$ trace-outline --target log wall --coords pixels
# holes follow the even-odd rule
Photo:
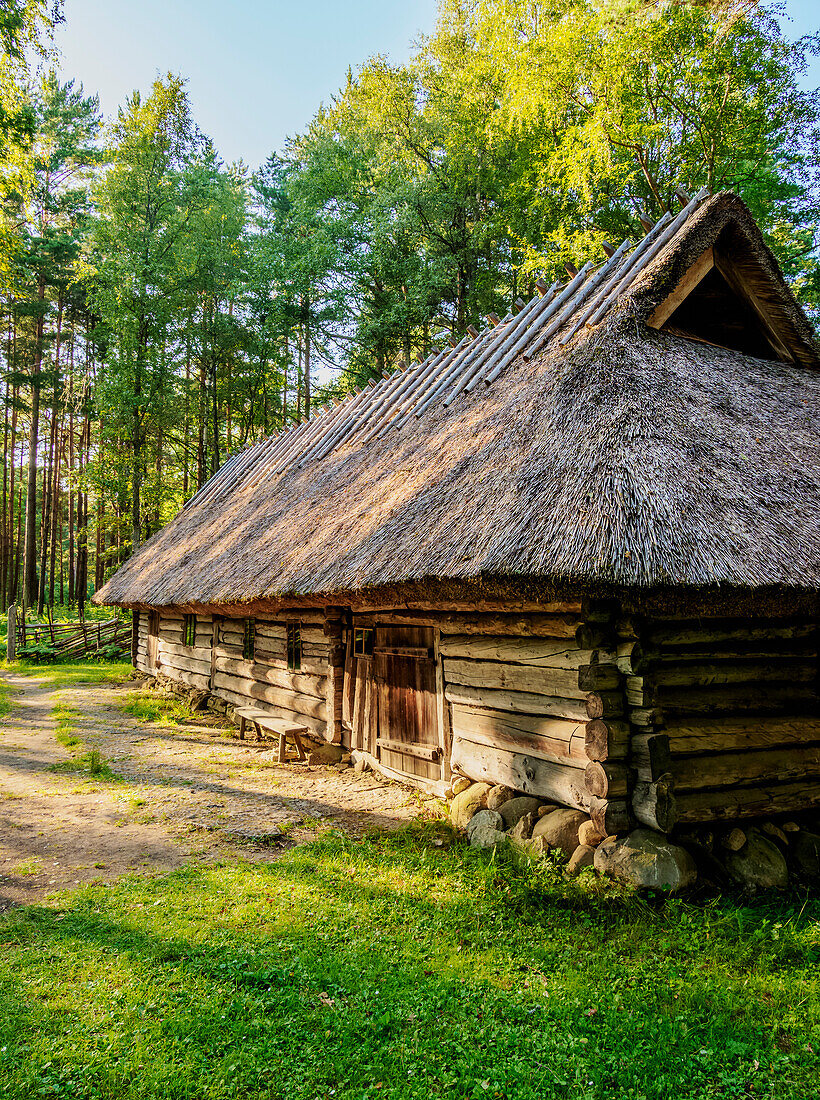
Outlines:
[[[137,669],[146,672],[150,671],[148,667],[148,636],[150,613],[145,611],[133,612],[137,620],[137,630],[136,649],[134,657],[134,664]]]
[[[195,645],[184,645],[184,614],[166,610],[160,613],[157,669],[147,668],[148,613],[141,614],[137,651],[137,666],[147,671],[155,671],[195,688],[209,691],[236,706],[251,705],[305,725],[324,738],[338,724],[328,707],[328,684],[333,670],[329,663],[332,641],[325,633],[326,613],[301,610],[282,618],[255,618],[255,643],[253,659],[246,659],[243,654],[245,620],[198,614],[196,620]],[[287,622],[301,622],[302,662],[299,671],[287,668]]]
[[[632,731],[631,763],[637,772],[633,798],[636,815],[652,825],[654,813],[660,814],[662,826],[671,827],[675,819],[682,824],[795,812],[820,804],[820,694],[818,690],[818,623],[807,618],[758,620],[708,616],[697,620],[654,617],[623,619],[618,623],[618,664],[625,679],[628,714]]]

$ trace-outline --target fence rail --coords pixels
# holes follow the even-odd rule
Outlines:
[[[16,607],[10,607],[8,616],[7,659],[13,661],[21,649],[46,645],[53,651],[55,658],[80,657],[96,652],[108,646],[122,644],[122,648],[130,648],[131,624],[129,620],[117,617],[103,621],[51,622],[44,624],[27,624],[22,616],[18,616]]]

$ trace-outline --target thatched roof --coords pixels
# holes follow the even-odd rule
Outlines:
[[[96,595],[97,602],[143,605],[223,603],[348,592],[436,579],[523,578],[597,586],[712,586],[820,588],[820,370],[814,334],[742,202],[730,194],[696,199],[631,250],[623,246],[600,268],[586,270],[473,339],[389,379],[301,426],[236,455],[167,526],[144,545]],[[670,308],[714,246],[715,272],[660,328],[652,327]],[[700,324],[712,338],[721,324],[740,352],[706,343]],[[724,277],[740,292],[740,307],[727,297]]]

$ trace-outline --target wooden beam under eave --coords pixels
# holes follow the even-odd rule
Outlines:
[[[709,247],[702,253],[685,273],[671,293],[657,306],[648,320],[648,325],[659,330],[669,318],[712,269],[715,265],[713,248]]]

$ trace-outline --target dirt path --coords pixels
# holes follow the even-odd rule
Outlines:
[[[369,826],[389,827],[423,813],[424,803],[415,793],[370,773],[363,776],[331,766],[279,765],[271,742],[238,742],[228,729],[214,727],[206,717],[175,726],[133,719],[119,708],[135,684],[81,685],[58,689],[41,680],[3,672],[3,679],[15,689],[12,712],[0,720],[0,909],[41,900],[50,893],[85,882],[113,878],[128,872],[157,873],[191,862],[233,856],[263,860],[274,859],[284,846],[310,838],[318,827],[331,824],[356,835]],[[95,748],[121,782],[93,779],[87,771],[51,770]],[[52,709],[59,703],[80,713],[72,722],[83,745],[70,751],[58,743]]]

